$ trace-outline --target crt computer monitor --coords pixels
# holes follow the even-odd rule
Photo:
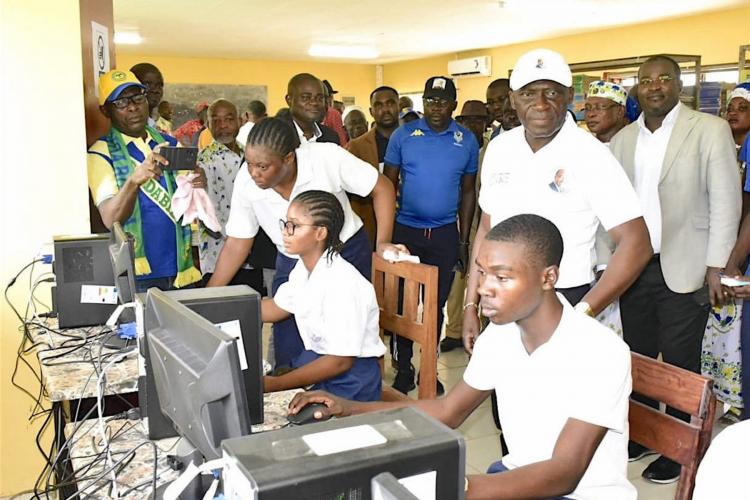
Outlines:
[[[145,318],[146,337],[148,345],[149,360],[162,412],[171,420],[177,432],[195,446],[207,460],[218,458],[221,454],[220,444],[224,439],[248,435],[251,431],[250,415],[243,377],[239,362],[237,340],[162,291],[153,288],[148,291]]]
[[[222,445],[225,461],[223,472],[224,496],[227,500],[284,500],[300,498],[322,500],[390,500],[411,498],[395,484],[378,480],[374,492],[372,479],[386,471],[396,478],[398,483],[420,499],[459,500],[464,499],[465,445],[461,434],[414,408],[409,407],[352,416],[299,426],[290,426],[271,432],[257,433],[239,438],[225,440]]]

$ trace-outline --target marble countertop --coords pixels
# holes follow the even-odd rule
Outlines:
[[[117,473],[117,482],[120,495],[132,488],[128,494],[119,498],[133,499],[146,498],[151,494],[154,469],[154,449],[157,451],[156,477],[158,486],[174,480],[179,474],[170,468],[167,462],[167,456],[174,453],[180,438],[170,438],[154,441],[155,448],[148,439],[143,426],[140,421],[117,419],[105,422],[105,432],[110,438],[110,447],[113,463],[121,459],[127,464]],[[107,474],[105,479],[96,480],[106,469],[102,453],[104,449],[97,419],[92,419],[81,422],[66,424],[65,433],[70,443],[70,456],[80,492],[87,498],[111,498],[111,475]],[[302,390],[297,389],[266,394],[264,398],[264,423],[252,426],[253,433],[271,431],[284,427],[287,423],[287,407],[294,394]]]
[[[109,327],[101,326],[67,329],[57,332],[57,320],[49,319],[42,325],[30,325],[30,332],[40,361],[42,378],[49,400],[55,402],[93,397],[97,394],[97,375],[100,366],[104,367],[114,360],[119,350],[102,346],[102,342],[112,339]],[[120,361],[108,367],[105,374],[106,382],[104,395],[131,393],[137,391],[138,368],[137,363],[137,353],[133,351]]]

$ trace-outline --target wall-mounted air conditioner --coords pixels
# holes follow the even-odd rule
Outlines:
[[[479,56],[470,58],[454,60],[448,62],[448,73],[454,78],[468,77],[489,76],[491,73],[491,56]]]

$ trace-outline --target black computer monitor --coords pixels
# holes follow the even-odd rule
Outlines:
[[[124,231],[119,222],[115,222],[112,229],[109,251],[118,297],[120,304],[133,303],[136,290],[134,263],[135,258],[133,237]]]
[[[263,402],[262,333],[261,312],[261,296],[247,285],[234,285],[230,286],[165,291],[167,296],[179,302],[231,335],[238,339],[238,349],[252,425],[264,423]],[[176,432],[170,420],[162,414],[149,359],[148,344],[142,337],[138,344],[141,352],[138,387],[141,416],[147,424],[148,435],[150,439],[161,439],[175,436]],[[145,311],[147,301],[146,293],[136,294],[137,311]],[[147,335],[145,312],[137,312],[136,316],[142,325],[139,329],[140,335]]]
[[[146,339],[148,344],[149,361],[161,410],[172,422],[177,432],[195,446],[207,460],[219,458],[221,454],[221,442],[228,438],[244,436],[251,433],[250,414],[238,354],[237,340],[161,290],[153,288],[148,291],[145,316]]]

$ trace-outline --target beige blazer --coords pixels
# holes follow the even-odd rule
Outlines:
[[[699,289],[704,283],[706,267],[724,267],[737,237],[741,214],[741,184],[732,134],[726,120],[682,106],[679,112],[665,154],[658,186],[662,219],[662,234],[660,256],[662,271],[667,285],[673,292],[686,293]],[[638,123],[632,123],[620,131],[612,140],[610,146],[613,153],[620,162],[632,183],[635,175],[634,155],[639,132]]]
[[[379,170],[378,161],[378,155],[376,139],[376,129],[374,127],[361,136],[348,142],[345,147],[350,153],[364,161],[368,162],[377,170]],[[349,197],[351,206],[354,212],[362,219],[364,227],[373,248],[375,248],[377,228],[373,204],[371,196],[361,197],[350,193]]]

